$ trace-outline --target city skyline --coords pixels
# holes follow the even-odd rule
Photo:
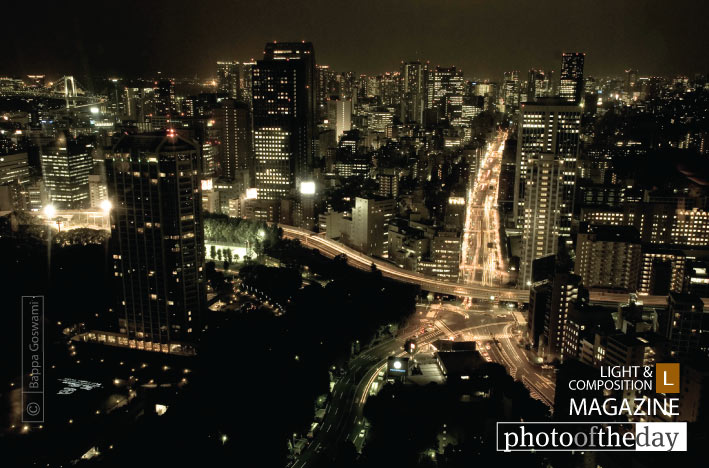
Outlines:
[[[130,4],[107,6],[104,16],[95,17],[90,8],[64,9],[52,4],[32,13],[36,19],[25,23],[10,22],[5,36],[10,40],[0,72],[5,75],[50,74],[101,75],[152,76],[160,70],[167,75],[213,77],[213,63],[219,60],[239,60],[260,59],[264,42],[289,40],[313,42],[318,52],[318,63],[330,65],[334,69],[365,74],[377,74],[397,69],[400,61],[429,60],[432,65],[456,66],[464,71],[467,79],[475,78],[497,80],[504,71],[537,68],[559,70],[558,58],[563,51],[584,50],[589,56],[586,73],[596,76],[621,75],[626,68],[638,69],[643,76],[706,73],[706,65],[696,58],[709,46],[701,20],[709,14],[707,4],[683,1],[661,6],[638,3],[595,2],[590,9],[576,2],[549,1],[537,6],[500,2],[417,2],[416,8],[407,9],[408,2],[357,2],[357,11],[363,12],[363,19],[351,23],[329,12],[344,9],[330,2],[285,2],[278,0],[256,5],[221,2],[192,5],[187,15],[179,2],[140,4],[145,14],[133,16]],[[438,32],[434,35],[410,36],[413,26]],[[14,15],[28,14],[23,6],[11,5]],[[115,27],[131,22],[130,33]],[[46,40],[46,27],[53,31],[53,41]],[[547,14],[554,11],[553,21]],[[54,23],[65,25],[55,29]]]
[[[42,5],[21,17],[19,6],[7,7],[10,59],[0,62],[0,266],[4,316],[0,350],[0,450],[5,465],[76,467],[246,465],[280,468],[461,468],[475,465],[562,468],[665,468],[671,455],[678,466],[704,468],[709,425],[709,74],[706,63],[705,3],[530,2],[459,0],[260,2],[127,2],[116,4]]]

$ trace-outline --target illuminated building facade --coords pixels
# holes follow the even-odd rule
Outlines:
[[[93,167],[93,161],[91,153],[93,149],[93,145],[83,138],[74,139],[62,133],[53,145],[41,149],[41,163],[44,182],[49,195],[49,199],[56,209],[75,209],[88,207],[90,198],[89,191],[89,175]]]
[[[253,116],[255,165],[255,181],[259,199],[277,200],[288,196],[300,181],[308,179],[312,160],[315,99],[315,78],[314,55],[312,43],[267,43],[263,60],[258,61],[252,70]]]
[[[513,216],[518,229],[525,223],[524,217],[526,212],[524,204],[529,159],[538,158],[540,154],[551,154],[556,160],[560,161],[563,179],[562,198],[560,208],[560,236],[570,236],[575,191],[581,111],[580,107],[566,104],[555,98],[540,98],[534,103],[521,104],[521,123],[518,130]]]
[[[232,61],[217,61],[217,93],[228,95],[227,96],[232,99],[239,99],[239,63]]]
[[[560,76],[560,84],[559,93],[561,98],[571,103],[580,103],[584,90],[584,69],[585,53],[563,53]]]
[[[528,161],[524,204],[525,212],[522,239],[522,253],[520,265],[520,285],[530,285],[531,279],[532,262],[538,258],[556,253],[560,228],[563,188],[563,175],[562,162],[554,158],[554,154],[542,154]]]

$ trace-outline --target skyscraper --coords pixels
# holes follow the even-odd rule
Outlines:
[[[526,103],[521,106],[521,120],[518,129],[518,134],[513,215],[517,227],[522,228],[525,223],[525,193],[528,161],[544,153],[553,155],[554,159],[561,161],[563,177],[562,200],[559,206],[560,214],[559,233],[564,236],[570,235],[570,230],[575,188],[577,158],[579,143],[580,119],[581,111],[580,107],[568,104],[557,98],[538,98],[536,103]]]
[[[113,204],[111,224],[117,250],[114,255],[116,279],[120,282],[118,308],[120,332],[125,335],[125,345],[133,348],[164,352],[192,353],[201,329],[201,312],[206,300],[203,268],[204,256],[199,150],[197,144],[169,131],[165,132],[123,136],[107,156],[106,162],[109,196]]]
[[[255,165],[255,180],[259,199],[276,200],[287,197],[300,181],[309,179],[313,152],[313,137],[316,90],[313,44],[301,43],[267,43],[263,60],[258,61],[252,72],[253,113]]]
[[[91,153],[93,146],[89,140],[85,138],[75,139],[65,133],[61,133],[53,145],[41,149],[41,164],[44,181],[52,204],[58,209],[75,209],[89,207],[89,175],[93,167],[93,162]]]
[[[154,82],[154,91],[155,111],[158,116],[164,116],[169,118],[176,114],[175,83],[172,79],[162,79]]]
[[[219,141],[218,160],[218,171],[220,176],[233,181],[237,176],[237,172],[250,169],[252,165],[251,120],[248,105],[242,102],[231,99],[221,100],[219,107],[214,110],[215,122],[217,129]]]
[[[239,78],[240,67],[238,62],[230,61],[217,61],[217,93],[224,94],[233,99],[239,99],[239,94],[240,82]]]
[[[400,117],[403,122],[414,122],[421,123],[423,118],[423,112],[425,93],[425,70],[420,61],[413,62],[405,62],[401,64],[401,76]]]
[[[583,96],[584,88],[584,67],[585,53],[563,53],[560,76],[560,97],[569,102],[579,104]]]
[[[338,99],[334,98],[327,100],[327,114],[328,128],[335,131],[335,138],[338,139],[346,132],[350,131],[352,128],[352,103],[351,99],[338,98]]]
[[[554,158],[553,154],[545,153],[528,160],[524,204],[524,219],[522,239],[522,255],[520,261],[520,273],[519,284],[528,287],[531,283],[531,277],[532,263],[535,259],[556,253],[560,227],[560,217],[563,181],[562,162]]]
[[[552,79],[553,72],[551,71],[547,72],[540,69],[530,69],[528,75],[526,95],[526,102],[534,102],[539,97],[551,97],[553,92]]]
[[[506,113],[519,107],[520,84],[518,71],[504,72],[503,88],[502,91]]]
[[[457,69],[455,66],[449,67],[437,67],[428,73],[429,80],[427,86],[427,108],[438,108],[439,117],[445,117],[451,120],[455,111],[460,112],[465,91],[465,83],[462,70]]]

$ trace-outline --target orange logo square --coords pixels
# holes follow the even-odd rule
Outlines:
[[[680,363],[656,363],[656,393],[680,393]]]

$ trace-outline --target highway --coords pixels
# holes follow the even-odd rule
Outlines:
[[[468,284],[476,283],[488,286],[501,284],[506,272],[502,266],[502,261],[500,241],[500,226],[497,199],[502,156],[507,136],[507,131],[500,131],[494,141],[489,144],[476,172],[469,175],[468,192],[466,199],[466,215],[463,235],[460,270],[462,282]]]
[[[350,265],[369,272],[372,264],[376,265],[383,276],[405,282],[419,285],[423,290],[437,293],[453,295],[465,298],[482,299],[489,299],[527,303],[529,299],[529,290],[505,286],[488,286],[476,283],[457,283],[429,277],[413,271],[406,270],[384,260],[367,256],[339,242],[308,230],[287,225],[279,224],[285,238],[299,239],[303,246],[317,250],[324,255],[331,258],[340,255],[345,255]],[[624,304],[628,302],[628,294],[591,291],[590,300],[594,303],[617,304]],[[666,296],[647,296],[638,297],[644,304],[656,306],[664,306],[668,303]],[[709,298],[704,302],[709,304]]]
[[[320,424],[321,428],[307,448],[290,466],[294,468],[304,468],[310,466],[330,466],[347,442],[353,443],[359,448],[365,442],[359,432],[365,427],[362,412],[372,385],[376,380],[378,373],[385,367],[387,358],[393,355],[404,355],[403,346],[406,340],[415,336],[418,349],[438,339],[454,338],[459,339],[474,335],[481,342],[493,339],[493,334],[499,337],[504,331],[504,327],[512,323],[510,316],[502,321],[491,314],[481,311],[465,311],[459,307],[429,306],[419,305],[416,310],[421,311],[421,324],[428,323],[430,331],[421,333],[421,325],[417,324],[398,336],[366,349],[352,359],[345,375],[338,380],[332,390],[324,419]],[[433,311],[434,318],[428,320],[424,317],[422,308],[427,311]]]

